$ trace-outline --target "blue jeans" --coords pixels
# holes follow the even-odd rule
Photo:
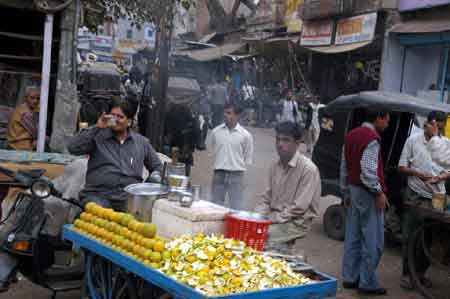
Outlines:
[[[359,288],[367,290],[373,290],[379,288],[378,278],[376,272],[377,267],[381,258],[384,245],[384,213],[377,211],[375,204],[375,199],[374,195],[362,187],[350,185],[350,205],[347,209],[346,230],[345,235],[343,265],[343,281],[353,283],[359,281]]]
[[[244,173],[240,171],[233,171],[215,170],[213,179],[212,188],[212,201],[217,204],[224,205],[225,199],[226,194],[228,194],[230,204],[229,206],[231,209],[240,210],[242,206],[243,196],[243,181]]]

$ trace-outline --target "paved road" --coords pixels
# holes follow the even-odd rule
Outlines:
[[[340,279],[340,272],[343,243],[331,240],[324,235],[320,219],[318,219],[309,235],[304,239],[297,242],[296,247],[296,252],[305,252],[309,262],[323,272],[328,273]],[[263,191],[266,185],[269,163],[277,158],[274,146],[274,134],[272,130],[250,128],[255,138],[255,165],[249,168],[246,178],[246,184],[245,197],[247,201],[245,207],[250,210],[257,204],[257,195]],[[384,253],[379,269],[381,284],[388,289],[388,295],[381,298],[394,299],[419,299],[423,297],[413,292],[406,292],[399,288],[398,283],[401,277],[401,260],[399,248],[387,248]],[[26,281],[19,281],[8,294],[0,294],[0,299],[50,299],[50,292],[39,287],[34,286]],[[204,194],[207,194],[211,181],[211,155],[206,151],[196,153],[196,164],[193,170],[193,182],[205,186]],[[433,268],[430,275],[439,298],[445,299],[450,297],[450,279],[447,273],[440,273]],[[344,291],[339,287],[338,298],[343,299],[362,298],[353,291]],[[332,197],[324,197],[321,203],[321,214],[325,211],[327,207],[337,200]],[[72,299],[79,298],[79,292],[58,295],[59,299]]]

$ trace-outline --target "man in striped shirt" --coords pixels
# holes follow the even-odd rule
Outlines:
[[[387,205],[386,188],[383,171],[383,164],[381,152],[381,133],[388,127],[390,116],[386,110],[380,108],[367,111],[367,121],[361,126],[350,131],[345,138],[341,168],[341,186],[343,194],[350,202],[347,213],[343,263],[343,287],[349,289],[357,289],[362,295],[384,295],[388,292],[379,285],[376,269],[381,258],[384,244],[384,211]]]

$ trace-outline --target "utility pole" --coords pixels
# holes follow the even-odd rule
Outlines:
[[[49,88],[50,77],[51,57],[51,52],[53,36],[53,22],[54,18],[53,14],[47,14],[46,16],[44,28],[44,51],[43,55],[42,76],[41,89],[40,100],[39,123],[38,138],[37,147],[37,151],[41,153],[45,151],[45,143],[47,123],[48,104]]]
[[[161,13],[157,22],[159,28],[156,42],[158,62],[155,66],[158,70],[154,93],[155,105],[152,110],[152,121],[147,123],[151,123],[152,128],[150,128],[151,136],[150,135],[151,142],[155,149],[161,151],[163,141],[162,139],[164,131],[165,116],[167,105],[166,96],[168,84],[169,72],[169,61],[170,43],[172,36],[172,32],[174,12],[174,0],[169,0],[165,6],[161,8]]]

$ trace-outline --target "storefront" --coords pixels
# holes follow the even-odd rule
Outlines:
[[[373,12],[349,17],[338,17],[331,19],[304,22],[300,46],[310,51],[310,72],[314,90],[320,96],[321,101],[325,103],[343,94],[349,94],[367,90],[377,89],[378,85],[380,64],[382,49],[382,37],[384,33],[385,14],[381,12]]]
[[[450,82],[450,69],[449,65],[450,43],[450,7],[441,7],[418,12],[412,11],[422,8],[426,2],[428,6],[450,4],[450,1],[439,0],[435,1],[419,1],[414,7],[413,1],[399,1],[399,10],[402,14],[402,22],[394,26],[386,37],[382,66],[382,72],[380,86],[381,90],[401,92],[421,97],[433,101],[450,102],[448,90]]]

